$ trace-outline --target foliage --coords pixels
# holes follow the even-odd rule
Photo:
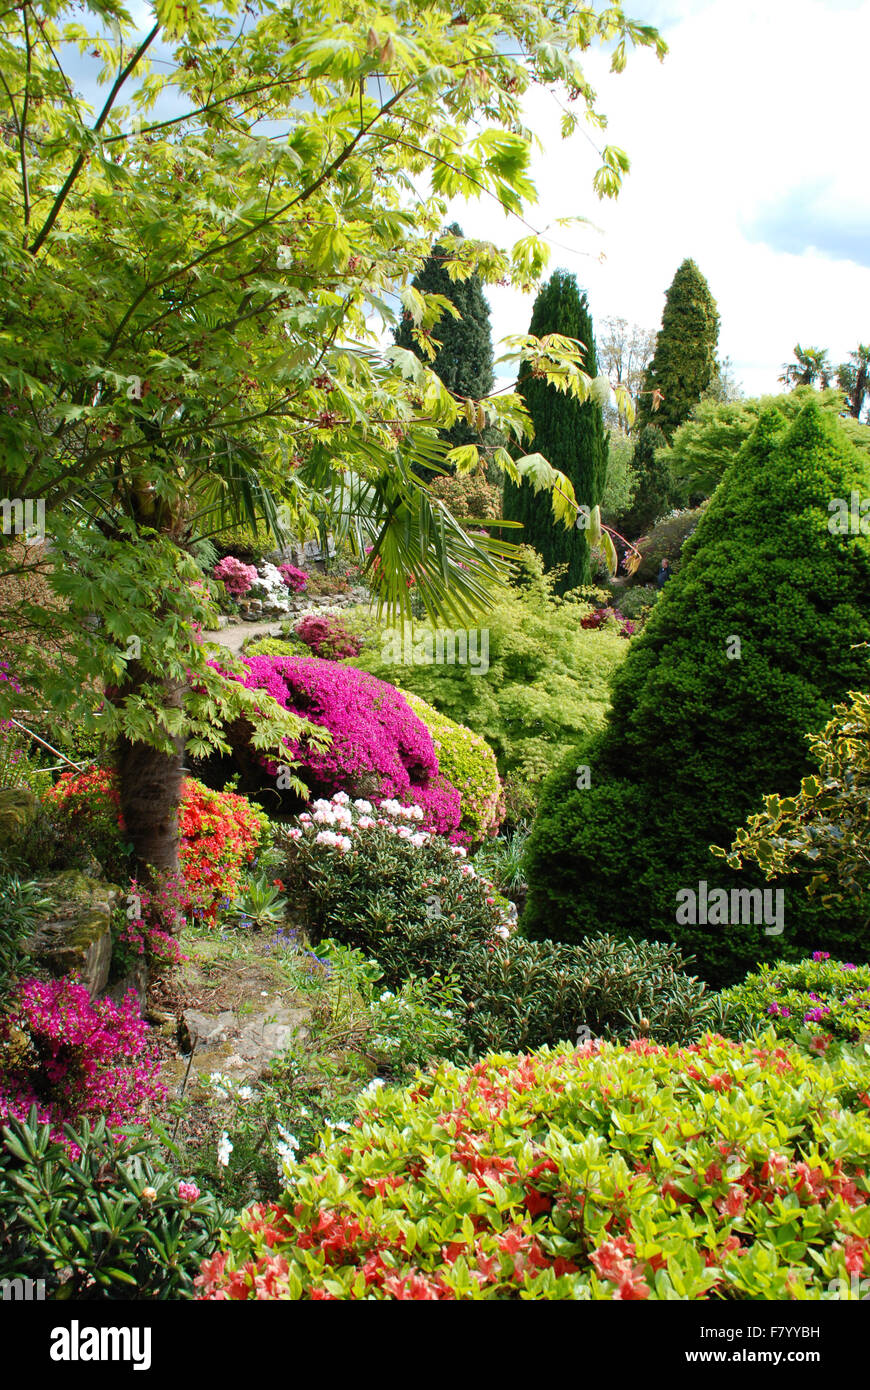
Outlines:
[[[801,958],[823,934],[835,953],[864,949],[851,911],[820,913],[799,889],[782,888],[785,935],[766,932],[755,909],[727,926],[679,921],[677,892],[699,892],[702,881],[723,892],[762,885],[762,876],[717,867],[708,847],[729,842],[766,787],[795,784],[809,771],[805,732],[823,726],[833,702],[862,683],[867,660],[857,645],[870,637],[870,545],[865,537],[831,534],[828,500],[870,490],[867,465],[823,412],[810,402],[789,430],[775,411],[765,417],[716,492],[683,553],[682,569],[668,583],[612,685],[612,712],[606,728],[567,757],[546,786],[530,841],[527,871],[530,891],[523,927],[530,936],[576,940],[594,930],[672,940],[696,958],[701,975],[711,983],[732,983],[757,961]]]
[[[611,633],[591,633],[581,628],[582,605],[554,596],[551,576],[542,576],[539,557],[523,549],[524,568],[518,576],[520,583],[487,614],[488,668],[485,674],[469,664],[403,664],[398,674],[395,664],[366,651],[354,663],[385,680],[393,679],[455,721],[467,725],[494,750],[501,775],[512,786],[513,819],[533,814],[540,784],[558,758],[582,736],[600,726],[608,706],[610,675],[624,657],[627,644]],[[439,629],[423,624],[415,627],[415,639],[434,641]]]
[[[413,571],[428,613],[461,614],[477,609],[505,574],[504,544],[467,534],[421,485],[415,467],[445,458],[438,431],[454,425],[463,408],[413,353],[381,346],[394,314],[384,292],[394,288],[420,328],[433,327],[442,307],[410,286],[455,195],[490,196],[516,215],[535,197],[523,103],[528,91],[566,81],[597,116],[579,57],[593,42],[613,43],[612,63],[621,71],[629,45],[666,49],[654,28],[629,22],[618,5],[604,12],[507,0],[496,17],[476,11],[458,26],[446,0],[385,15],[375,0],[362,0],[351,17],[308,2],[285,11],[251,0],[242,29],[226,5],[196,0],[193,9],[150,5],[149,30],[109,0],[94,0],[83,18],[78,4],[37,4],[3,14],[0,170],[8,208],[0,233],[4,335],[0,343],[2,495],[45,504],[52,542],[20,563],[15,534],[0,542],[0,568],[46,578],[50,596],[4,605],[0,630],[22,641],[37,700],[120,743],[120,790],[138,863],[176,870],[174,823],[184,753],[230,752],[221,731],[239,717],[254,720],[270,748],[298,732],[262,694],[249,700],[244,684],[220,680],[198,638],[213,609],[189,545],[241,524],[310,532],[321,517],[363,557],[366,541],[375,545],[378,597],[407,611],[406,575]],[[546,246],[533,235],[509,253],[484,242],[468,246],[457,274],[529,285],[546,263]],[[565,390],[584,397],[590,385],[572,351],[523,339],[511,351],[559,377]],[[474,404],[484,420],[521,438],[527,423],[519,396],[508,391]],[[602,196],[616,194],[628,162],[623,151],[606,145],[593,185]],[[404,199],[420,175],[430,180],[431,197]],[[561,507],[570,506],[570,487],[551,472]],[[513,474],[537,465],[506,459]],[[98,115],[79,93],[97,94]]]
[[[667,510],[670,490],[670,478],[668,468],[663,459],[662,449],[666,438],[656,424],[647,424],[639,433],[632,457],[631,467],[636,483],[630,507],[620,516],[620,528],[627,539],[634,539],[643,536],[650,526]]]
[[[621,431],[610,430],[608,444],[608,460],[606,481],[600,504],[602,519],[612,525],[620,534],[624,534],[622,519],[629,511],[638,486],[638,478],[633,465],[634,445],[629,436]]]
[[[414,713],[423,721],[431,735],[441,774],[459,791],[461,799],[461,817],[459,829],[474,844],[494,833],[503,817],[502,790],[495,755],[484,739],[462,724],[458,724],[415,695],[402,691],[403,696]]]
[[[870,346],[862,343],[858,345],[857,349],[849,354],[850,361],[838,365],[837,372],[837,385],[841,392],[845,393],[849,415],[852,419],[860,420],[864,410],[865,402],[870,392],[870,377],[867,372],[870,368]]]
[[[316,968],[299,967],[300,981],[313,1006],[305,1040],[293,1044],[272,1062],[268,1074],[252,1085],[215,1072],[197,1089],[189,1108],[192,1122],[188,1139],[182,1105],[180,1140],[187,1168],[237,1209],[250,1200],[279,1196],[286,1163],[319,1150],[323,1136],[350,1129],[360,1091],[391,1083],[384,1078],[405,1079],[434,1058],[451,1058],[457,1053],[459,1037],[454,987],[437,979],[406,981],[395,993],[384,988],[380,966],[356,950],[327,941],[319,944],[317,957],[290,946],[281,967],[292,975],[294,957]]]
[[[501,519],[501,493],[499,488],[487,481],[486,475],[481,469],[473,473],[437,476],[430,481],[430,491],[445,503],[456,518],[466,523]]]
[[[245,657],[262,656],[296,656],[304,653],[305,645],[301,640],[294,640],[291,636],[284,638],[262,637],[246,644],[244,650]]]
[[[669,469],[671,495],[687,503],[695,503],[712,494],[728,467],[734,460],[764,411],[775,408],[789,422],[794,420],[808,400],[814,400],[820,409],[840,418],[840,424],[852,444],[864,451],[870,452],[870,428],[842,416],[842,394],[834,390],[818,392],[807,386],[776,395],[726,402],[704,399],[694,409],[687,420],[674,435],[670,448],[663,450],[659,458]]]
[[[287,746],[287,765],[292,765],[312,794],[347,790],[361,796],[414,798],[425,810],[425,824],[441,834],[454,834],[460,824],[460,793],[441,774],[432,739],[425,725],[396,688],[365,673],[314,658],[261,656],[248,659],[245,679],[251,689],[264,689],[281,705],[303,714],[318,730],[329,733],[330,741]],[[278,765],[265,761],[265,773],[281,776]],[[248,745],[240,744],[240,753],[244,754]]]
[[[511,900],[515,895],[524,894],[526,886],[523,861],[529,828],[523,821],[507,833],[485,841],[474,855],[474,867],[491,881],[498,890]]]
[[[866,1164],[870,1127],[866,1103],[870,1064],[865,1054],[844,1052],[822,1065],[770,1036],[754,1044],[735,1044],[714,1036],[683,1050],[637,1041],[623,1049],[594,1042],[521,1056],[492,1055],[468,1070],[446,1064],[403,1091],[380,1091],[363,1103],[355,1127],[288,1172],[288,1190],[280,1202],[247,1210],[198,1280],[202,1298],[550,1300],[570,1301],[833,1298],[870,1267]]]
[[[178,817],[179,857],[186,890],[185,909],[213,923],[221,903],[235,896],[243,866],[253,860],[265,830],[265,816],[244,797],[230,791],[214,792],[192,777],[183,779]],[[84,774],[64,773],[45,799],[58,817],[67,822],[74,838],[88,847],[112,879],[129,878],[130,866],[116,780],[110,769],[99,768]]]
[[[715,997],[705,993],[705,985],[686,973],[686,963],[676,948],[658,943],[623,941],[601,933],[572,946],[513,937],[493,949],[472,947],[460,959],[456,970],[470,1008],[465,1026],[472,1055],[483,1055],[491,1051],[520,1051],[545,1045],[594,1037],[625,1041],[635,1036],[661,1042],[689,1043],[720,1021],[721,1009]]]
[[[286,858],[281,877],[300,917],[315,942],[327,937],[377,958],[389,989],[395,989],[411,976],[447,974],[461,949],[475,943],[493,945],[502,927],[500,914],[489,886],[479,880],[461,848],[413,827],[422,823],[422,809],[389,800],[381,803],[379,813],[361,798],[355,804],[319,802],[286,832]]]
[[[795,361],[784,364],[783,375],[778,379],[788,387],[806,386],[813,387],[818,382],[823,391],[829,388],[833,374],[833,370],[829,361],[827,349],[821,349],[810,347],[803,349],[799,343],[793,348]]]
[[[802,872],[810,877],[806,887],[811,896],[818,894],[823,905],[851,903],[866,923],[870,860],[870,696],[851,691],[849,705],[836,705],[833,716],[820,732],[807,737],[818,772],[802,779],[798,794],[783,798],[775,794],[765,797],[764,810],[749,817],[746,828],[740,827],[730,852],[713,847],[713,853],[727,860],[729,866],[738,870],[746,860],[756,862],[769,880],[785,874]]]
[[[442,303],[441,317],[429,328],[418,323],[411,308],[406,307],[395,333],[395,341],[401,348],[410,349],[429,364],[449,392],[458,399],[476,401],[488,396],[494,386],[493,355],[489,308],[478,273],[462,279],[451,278],[450,267],[461,267],[461,259],[452,258],[452,248],[465,238],[461,228],[455,222],[446,229],[446,240],[437,241],[410,285],[418,294],[439,296]],[[444,435],[452,448],[472,443],[483,445],[487,442],[483,433],[461,415]]]
[[[43,1278],[52,1300],[160,1300],[192,1297],[194,1276],[201,1261],[215,1249],[218,1231],[231,1217],[208,1192],[178,1178],[154,1139],[112,1135],[103,1117],[70,1127],[58,1139],[33,1111],[26,1119],[7,1123],[0,1132],[0,1263],[5,1277]]]
[[[654,584],[646,583],[624,588],[619,599],[620,610],[624,617],[634,622],[641,628],[651,612],[660,595],[660,591]]]
[[[680,570],[682,552],[687,540],[695,532],[705,509],[701,506],[672,512],[658,520],[639,545],[640,560],[633,574],[629,577],[626,598],[631,592],[631,586],[647,587],[655,584],[663,559],[668,559],[672,576]]]
[[[819,951],[800,962],[765,964],[741,983],[723,992],[723,1003],[728,1012],[729,1031],[736,1027],[744,1037],[772,1027],[779,1036],[796,1040],[818,1055],[825,1052],[832,1038],[854,1042],[870,1037],[870,967],[830,959],[829,952]]]
[[[43,909],[49,906],[49,900],[36,880],[23,878],[16,873],[0,872],[0,1007],[27,960],[22,947],[22,938],[30,934],[40,922]]]
[[[710,385],[714,373],[720,319],[717,307],[704,277],[693,260],[687,259],[681,263],[666,294],[661,327],[657,335],[654,353],[645,375],[636,424],[638,436],[652,423],[659,428],[668,442]]]
[[[113,1132],[140,1119],[148,1102],[161,1099],[165,1090],[157,1078],[160,1058],[148,1041],[149,1026],[139,1017],[136,995],[132,990],[118,1007],[107,999],[92,1001],[86,988],[66,978],[46,982],[33,978],[22,980],[11,994],[0,1023],[0,1119],[26,1119],[35,1106],[39,1123],[50,1125],[53,1139],[65,1143],[62,1127],[83,1117],[101,1115]]]
[[[599,398],[581,402],[558,393],[546,379],[523,367],[518,385],[533,423],[536,447],[571,480],[577,502],[591,511],[600,504],[607,473],[607,440]],[[556,586],[560,593],[590,580],[588,537],[579,524],[567,528],[556,523],[549,499],[529,486],[507,478],[504,487],[504,518],[522,525],[521,540],[541,554],[545,569],[567,566]],[[585,372],[594,379],[598,373],[593,327],[585,293],[581,295],[574,276],[557,270],[539,292],[532,313],[530,332],[540,339],[553,333],[581,342]]]
[[[335,615],[310,615],[298,620],[293,629],[294,633],[313,653],[315,657],[327,660],[337,661],[358,655],[362,647],[361,639],[348,632],[339,616]]]

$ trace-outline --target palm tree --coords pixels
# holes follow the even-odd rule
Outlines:
[[[866,397],[870,388],[870,380],[867,375],[870,370],[870,345],[859,344],[858,348],[850,354],[850,361],[839,365],[837,369],[837,384],[847,397],[846,404],[850,416],[855,419],[860,419]]]
[[[778,380],[789,387],[805,385],[814,386],[818,382],[823,390],[829,387],[833,373],[826,349],[811,348],[802,348],[800,344],[796,344],[793,350],[795,361],[784,364],[783,371]]]

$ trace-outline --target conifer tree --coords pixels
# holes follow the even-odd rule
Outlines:
[[[571,480],[577,502],[591,509],[600,502],[606,480],[608,445],[601,404],[591,398],[582,403],[525,370],[520,372],[519,387],[534,426],[533,448]],[[546,570],[567,564],[567,572],[556,587],[562,592],[589,581],[589,548],[582,528],[569,528],[554,520],[550,496],[543,492],[535,493],[527,482],[517,486],[506,479],[504,491],[504,518],[523,523],[523,533],[509,533],[509,539],[520,539],[542,554]],[[585,347],[583,370],[592,378],[598,374],[593,325],[585,292],[581,295],[574,276],[558,269],[540,291],[534,305],[529,332],[539,337],[555,333],[579,340]]]
[[[660,429],[669,443],[675,430],[682,424],[709,385],[715,370],[719,325],[718,310],[706,280],[693,260],[686,258],[679,267],[667,292],[661,326],[656,339],[655,352],[646,372],[634,430],[638,436],[647,425],[654,424]]]
[[[433,248],[422,269],[412,280],[413,286],[423,294],[439,294],[450,300],[458,309],[460,318],[443,313],[431,334],[439,345],[434,359],[425,358],[413,335],[410,314],[404,317],[395,334],[396,343],[401,347],[412,350],[427,363],[451,392],[461,397],[480,399],[491,391],[494,383],[492,343],[489,308],[479,275],[475,274],[464,280],[452,280],[445,265],[448,252],[440,241]],[[480,445],[486,442],[461,416],[450,430],[443,432],[453,447],[473,443]],[[465,235],[457,223],[445,228],[445,234],[460,238]]]
[[[748,814],[761,810],[763,793],[792,790],[814,769],[807,735],[824,727],[834,703],[867,686],[866,644],[870,638],[870,541],[857,526],[831,530],[831,499],[870,495],[870,467],[836,421],[812,400],[789,427],[777,410],[768,410],[723,478],[642,633],[614,678],[609,723],[579,746],[545,784],[525,864],[530,894],[522,925],[527,935],[573,941],[598,930],[674,941],[696,957],[698,970],[711,984],[732,983],[757,961],[798,960],[820,945],[847,960],[869,958],[868,912],[819,906],[788,878],[784,884],[783,930],[769,932],[753,911],[734,920],[732,890],[770,888],[759,871],[730,869],[710,853],[710,845],[728,846]],[[729,916],[678,916],[678,893],[692,890],[701,900],[700,884],[728,894]]]

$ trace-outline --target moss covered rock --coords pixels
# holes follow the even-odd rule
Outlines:
[[[39,927],[23,946],[34,963],[59,976],[78,972],[93,998],[105,989],[108,981],[112,955],[111,919],[113,909],[120,902],[121,889],[75,870],[68,870],[41,880],[40,887],[51,902]]]

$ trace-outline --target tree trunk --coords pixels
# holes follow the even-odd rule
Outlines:
[[[183,750],[182,739],[177,739],[174,753],[163,753],[146,743],[121,737],[117,751],[117,761],[121,809],[135,856],[137,873],[142,883],[154,883],[152,871],[177,873],[179,869],[178,848],[178,811],[181,793]],[[164,704],[167,709],[181,707],[183,686],[167,682],[164,686]],[[130,678],[123,693],[128,694],[144,683],[144,674],[136,671],[136,662],[129,669]]]

